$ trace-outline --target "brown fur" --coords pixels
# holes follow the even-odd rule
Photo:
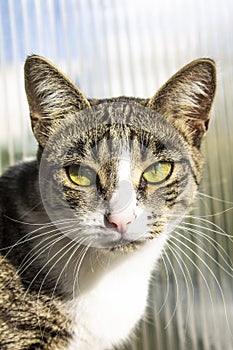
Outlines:
[[[51,259],[51,265],[55,261],[56,251],[63,248],[68,241],[50,221],[44,207],[44,203],[55,209],[62,220],[63,214],[59,208],[64,201],[77,211],[79,217],[93,211],[99,206],[109,201],[115,188],[117,180],[116,170],[119,140],[123,138],[131,144],[133,181],[138,194],[138,200],[141,205],[154,207],[154,221],[147,240],[161,235],[168,221],[163,212],[179,214],[192,204],[201,176],[203,160],[200,150],[201,141],[208,127],[210,109],[214,98],[216,79],[214,62],[208,58],[194,61],[182,69],[175,75],[150,99],[142,99],[122,97],[103,100],[88,100],[73,83],[48,61],[38,56],[30,56],[25,63],[25,84],[29,105],[33,132],[39,144],[38,161],[21,164],[10,169],[0,178],[0,240],[1,246],[0,271],[0,350],[65,349],[73,335],[72,324],[64,309],[65,302],[72,298],[60,280],[65,279],[73,260],[60,277],[59,284],[53,274],[50,275],[47,260]],[[143,170],[150,165],[151,158],[174,156],[185,149],[186,163],[179,158],[172,175],[165,184],[161,183],[156,187],[140,183]],[[80,190],[69,180],[65,169],[68,165],[83,159],[84,155],[98,173],[100,193],[92,188],[84,188]],[[40,243],[33,248],[31,239],[39,234],[43,235],[48,232],[62,237],[56,244],[51,236],[53,244],[46,246],[46,242]],[[105,252],[111,254],[117,253],[128,254],[141,247],[142,242],[132,242],[127,246],[111,247]],[[57,170],[39,178],[39,168],[41,164]],[[41,200],[40,186],[44,186],[47,203]],[[161,143],[166,143],[175,149],[160,150]],[[36,247],[41,254],[33,260]],[[146,152],[142,152],[141,139],[144,143]],[[26,260],[28,269],[21,269]],[[105,158],[112,152],[113,158]],[[62,194],[56,190],[63,188]]]

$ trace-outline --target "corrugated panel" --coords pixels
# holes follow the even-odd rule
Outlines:
[[[233,24],[232,20],[233,4],[231,0],[224,0],[220,2],[216,0],[162,0],[114,0],[108,1],[96,0],[0,0],[0,173],[10,164],[35,153],[36,146],[30,130],[27,105],[23,85],[23,61],[28,54],[35,53],[45,56],[62,68],[79,86],[88,97],[118,96],[123,94],[145,97],[152,96],[159,86],[173,73],[189,61],[197,57],[211,57],[215,59],[219,69],[219,86],[214,111],[214,115],[204,149],[207,160],[205,176],[196,207],[187,219],[181,224],[176,233],[171,239],[164,255],[158,265],[152,284],[148,311],[135,339],[127,348],[133,350],[197,350],[222,349],[231,350],[233,346],[233,292],[232,270],[233,250],[232,238],[233,216],[233,164],[232,159],[233,139],[231,135],[233,123],[232,114],[233,49],[232,40]]]

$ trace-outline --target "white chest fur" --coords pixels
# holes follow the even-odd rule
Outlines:
[[[91,287],[87,287],[79,296],[65,305],[66,310],[70,315],[74,323],[74,337],[67,350],[75,350],[79,349],[86,350],[96,350],[111,349],[112,346],[120,343],[127,339],[135,326],[142,317],[146,307],[149,281],[155,263],[160,255],[165,240],[164,236],[147,243],[143,248],[126,256],[121,256],[121,260],[114,262],[110,268],[106,269],[104,274],[95,280],[96,271],[88,277],[93,279],[91,282]]]

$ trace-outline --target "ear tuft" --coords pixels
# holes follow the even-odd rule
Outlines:
[[[28,57],[25,63],[25,88],[30,109],[31,121],[34,134],[41,146],[43,147],[49,134],[49,128],[53,120],[63,118],[80,110],[90,107],[90,103],[74,84],[51,63],[40,56],[33,55]]]
[[[167,81],[163,87],[150,99],[147,105],[150,108],[161,114],[176,126],[186,137],[191,144],[198,147],[200,146],[202,138],[207,130],[209,122],[209,115],[215,94],[216,88],[216,70],[214,61],[210,59],[198,59],[185,66]]]

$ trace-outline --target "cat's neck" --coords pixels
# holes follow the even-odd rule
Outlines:
[[[127,338],[129,334],[144,313],[147,304],[148,290],[149,283],[154,266],[160,255],[164,245],[165,237],[161,236],[153,241],[147,243],[139,250],[123,255],[117,255],[110,257],[98,254],[96,256],[96,261],[91,255],[87,255],[83,262],[75,288],[72,292],[77,293],[75,297],[71,299],[64,304],[64,308],[73,321],[74,327],[74,333],[77,333],[77,338],[74,340],[75,346],[70,345],[70,350],[76,349],[78,340],[79,348],[86,350],[104,348],[119,344],[123,339]],[[65,284],[67,288],[73,288],[72,273],[70,274],[70,283]],[[80,328],[82,331],[82,336],[80,339]],[[80,318],[80,310],[83,317]]]

